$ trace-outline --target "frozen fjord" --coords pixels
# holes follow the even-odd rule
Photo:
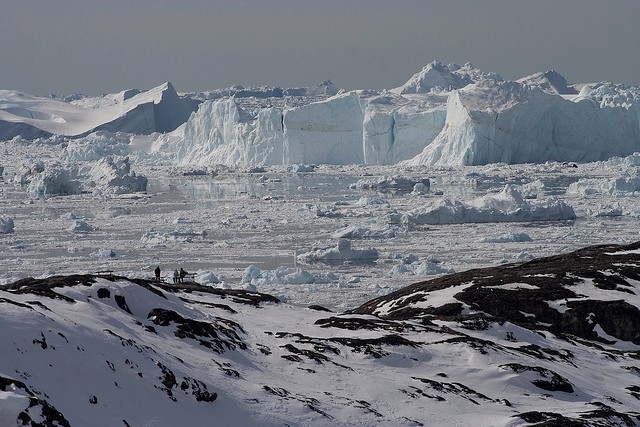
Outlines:
[[[297,304],[319,304],[338,309],[352,308],[368,299],[425,278],[471,268],[529,259],[605,242],[623,243],[638,240],[640,213],[635,203],[638,185],[635,173],[638,156],[577,166],[559,163],[438,168],[386,166],[316,166],[298,174],[299,167],[274,166],[250,173],[243,169],[220,169],[217,176],[185,176],[173,167],[136,165],[136,170],[148,178],[147,192],[109,196],[90,193],[51,197],[28,197],[25,189],[8,180],[2,181],[3,216],[14,220],[13,232],[0,234],[3,242],[0,265],[1,279],[4,283],[24,277],[109,270],[132,277],[149,277],[158,264],[168,279],[173,269],[182,267],[213,286],[257,288]],[[553,220],[523,215],[523,206],[532,206],[544,215],[553,215],[557,210],[543,210],[551,201],[563,203],[572,208],[576,218],[548,216]],[[428,192],[400,191],[383,188],[395,176],[418,182],[428,177],[431,185]],[[32,145],[10,144],[6,147],[15,159],[27,159],[35,153]],[[349,239],[351,252],[343,256],[335,250],[342,239]],[[358,250],[376,249],[377,259],[360,259]],[[11,175],[22,161],[6,165],[5,176]],[[38,158],[44,159],[51,147],[40,145]],[[324,260],[308,255],[329,250]],[[453,215],[462,205],[465,217]],[[490,218],[502,212],[502,223]],[[509,191],[523,199],[514,201]],[[372,189],[364,189],[367,182],[374,184]]]

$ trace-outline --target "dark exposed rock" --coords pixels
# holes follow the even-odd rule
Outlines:
[[[571,309],[563,313],[560,323],[560,329],[574,335],[594,340],[600,340],[593,328],[594,324],[599,324],[607,334],[622,340],[631,342],[640,345],[640,310],[624,301],[607,301],[586,300],[582,301],[569,301],[566,306]]]
[[[296,347],[292,344],[287,344],[281,347],[284,348],[291,353],[297,355],[303,355],[308,358],[315,361],[317,363],[321,364],[325,362],[330,362],[329,358],[323,354],[315,351],[304,349],[300,349]]]
[[[337,316],[327,318],[319,319],[314,323],[317,325],[328,328],[335,328],[351,330],[385,330],[401,332],[409,328],[413,328],[413,326],[400,322],[386,320],[384,319],[367,317]]]
[[[522,346],[513,349],[527,355],[533,356],[537,359],[544,360],[556,361],[560,360],[568,363],[573,364],[572,360],[574,356],[569,350],[564,349],[560,350],[545,348],[539,346],[534,344]]]
[[[71,427],[64,415],[48,402],[38,397],[27,385],[20,381],[5,377],[0,376],[0,391],[12,391],[16,389],[22,390],[25,394],[29,396],[29,407],[19,413],[16,422],[20,422],[23,425],[27,425],[33,427],[48,427],[52,426],[65,427]]]
[[[463,384],[456,382],[449,383],[437,381],[425,378],[413,377],[411,378],[426,385],[437,392],[444,393],[453,394],[468,400],[474,404],[479,405],[477,400],[492,401],[489,397],[470,388]]]
[[[204,346],[220,354],[227,350],[246,349],[246,343],[241,339],[236,330],[243,332],[239,324],[226,319],[218,318],[212,323],[186,318],[174,311],[160,308],[152,309],[147,317],[157,326],[167,326],[174,322],[177,326],[175,332],[175,336],[179,338],[189,338],[194,339]]]
[[[308,308],[312,310],[319,311],[327,312],[331,312],[333,311],[329,309],[319,305],[310,305]]]
[[[165,285],[158,285],[167,291],[174,292],[179,290],[188,293],[198,292],[216,295],[226,298],[229,297],[235,302],[254,306],[258,306],[262,303],[280,303],[280,300],[276,297],[266,294],[237,289],[222,289],[204,286],[194,283],[179,283],[181,284]]]
[[[109,289],[105,288],[100,288],[99,290],[98,288],[97,294],[98,298],[110,298],[110,293]]]
[[[226,311],[233,314],[234,314],[238,312],[232,308],[228,305],[224,304],[219,304],[206,302],[190,299],[185,298],[181,298],[181,300],[190,304],[197,304],[209,307],[218,308]]]
[[[550,412],[546,412],[530,411],[513,416],[520,418],[529,423],[537,423],[536,426],[555,427],[567,426],[572,427],[585,426],[577,420],[573,420],[556,413]]]
[[[172,400],[176,400],[173,394],[173,388],[177,386],[177,382],[175,374],[166,366],[156,360],[156,364],[161,371],[162,374],[159,378],[163,386],[164,387],[154,386],[164,391]]]
[[[516,363],[509,363],[511,364],[500,365],[500,367],[508,368],[517,373],[528,372],[533,372],[540,376],[542,379],[531,380],[531,383],[537,387],[547,391],[559,391],[567,393],[573,393],[574,390],[570,382],[565,378],[554,372],[544,368],[536,366],[535,367],[527,366]]]
[[[378,358],[388,355],[387,351],[383,350],[382,345],[395,346],[402,346],[417,347],[421,344],[419,343],[411,341],[399,335],[387,335],[382,337],[365,339],[356,338],[338,337],[330,338],[329,341],[339,343],[346,346],[351,347],[354,352],[359,352]]]
[[[626,387],[626,390],[628,390],[628,393],[635,397],[636,399],[640,400],[640,386],[634,386],[636,385],[632,386]]]
[[[47,345],[46,339],[43,333],[41,331],[40,334],[42,338],[41,340],[35,339],[32,340],[33,344],[39,344],[43,350],[48,348],[48,343]]]
[[[132,314],[132,313],[126,302],[126,300],[124,296],[120,295],[115,295],[114,298],[118,307],[130,314]]]
[[[280,398],[287,400],[296,400],[302,402],[307,407],[317,413],[329,419],[333,419],[333,417],[324,411],[320,410],[319,407],[320,402],[316,399],[300,395],[290,393],[289,391],[281,387],[271,387],[264,384],[263,389],[267,392]]]
[[[32,309],[30,310],[34,309],[28,304],[26,304],[14,301],[4,298],[0,298],[0,303],[6,304],[10,304],[21,308]]]
[[[212,393],[208,391],[206,384],[201,381],[191,378],[187,377],[182,381],[180,386],[181,390],[186,392],[190,389],[192,394],[198,402],[214,402],[217,398],[217,393]]]
[[[640,310],[623,300],[625,295],[637,292],[628,280],[640,280],[640,242],[628,245],[605,245],[589,247],[569,253],[537,259],[521,264],[512,264],[473,270],[414,284],[368,302],[349,313],[378,315],[378,308],[384,306],[384,313],[379,316],[387,320],[417,320],[421,318],[437,318],[459,321],[463,327],[475,329],[488,327],[492,323],[510,322],[521,327],[538,331],[545,330],[568,339],[574,337],[592,341],[602,340],[594,329],[598,324],[605,333],[618,339],[640,344]],[[471,310],[470,314],[461,315],[461,306],[454,302],[428,307],[429,293],[456,286],[461,290],[453,296],[456,300],[469,306]],[[586,281],[590,281],[595,288],[606,289],[619,294],[619,299],[601,301],[589,299],[575,293],[576,285],[590,286]],[[562,312],[551,306],[549,301],[564,305],[566,309]]]

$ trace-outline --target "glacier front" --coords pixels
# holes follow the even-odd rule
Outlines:
[[[479,165],[491,163],[524,163],[554,161],[588,162],[629,155],[640,150],[640,87],[608,83],[584,85],[579,93],[555,71],[535,74],[516,81],[506,81],[497,74],[481,72],[470,65],[444,65],[436,61],[425,67],[401,87],[382,91],[363,90],[344,92],[305,104],[283,105],[259,105],[234,96],[204,102],[185,124],[184,137],[177,149],[177,160],[180,165],[207,165],[352,164],[382,165],[404,162],[409,165]]]

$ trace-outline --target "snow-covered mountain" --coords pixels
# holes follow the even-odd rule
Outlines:
[[[173,426],[178,425],[273,426],[277,425],[350,426],[392,425],[397,426],[448,425],[501,426],[640,426],[640,281],[640,242],[625,246],[599,246],[519,264],[473,270],[412,285],[345,313],[332,313],[318,306],[304,308],[286,304],[271,296],[250,291],[218,289],[191,284],[168,285],[147,280],[104,275],[80,275],[21,280],[0,288],[0,324],[3,338],[0,350],[0,424],[42,426]]]
[[[198,101],[179,96],[171,83],[168,82],[147,91],[127,90],[119,93],[96,98],[77,97],[69,102],[65,99],[36,97],[15,91],[0,90],[0,140],[10,139],[18,135],[30,139],[55,135],[75,136],[84,135],[99,130],[118,131],[136,134],[147,134],[155,132],[170,132],[186,121],[190,114],[197,109]]]

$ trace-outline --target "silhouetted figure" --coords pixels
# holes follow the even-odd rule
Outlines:
[[[184,283],[184,279],[187,274],[188,274],[184,269],[180,268],[179,275],[179,279],[180,283]]]
[[[180,275],[178,271],[179,270],[174,270],[173,275],[173,284],[178,283]]]
[[[154,271],[155,273],[155,278],[156,282],[160,282],[161,279],[160,278],[161,270],[159,266],[157,266]]]

